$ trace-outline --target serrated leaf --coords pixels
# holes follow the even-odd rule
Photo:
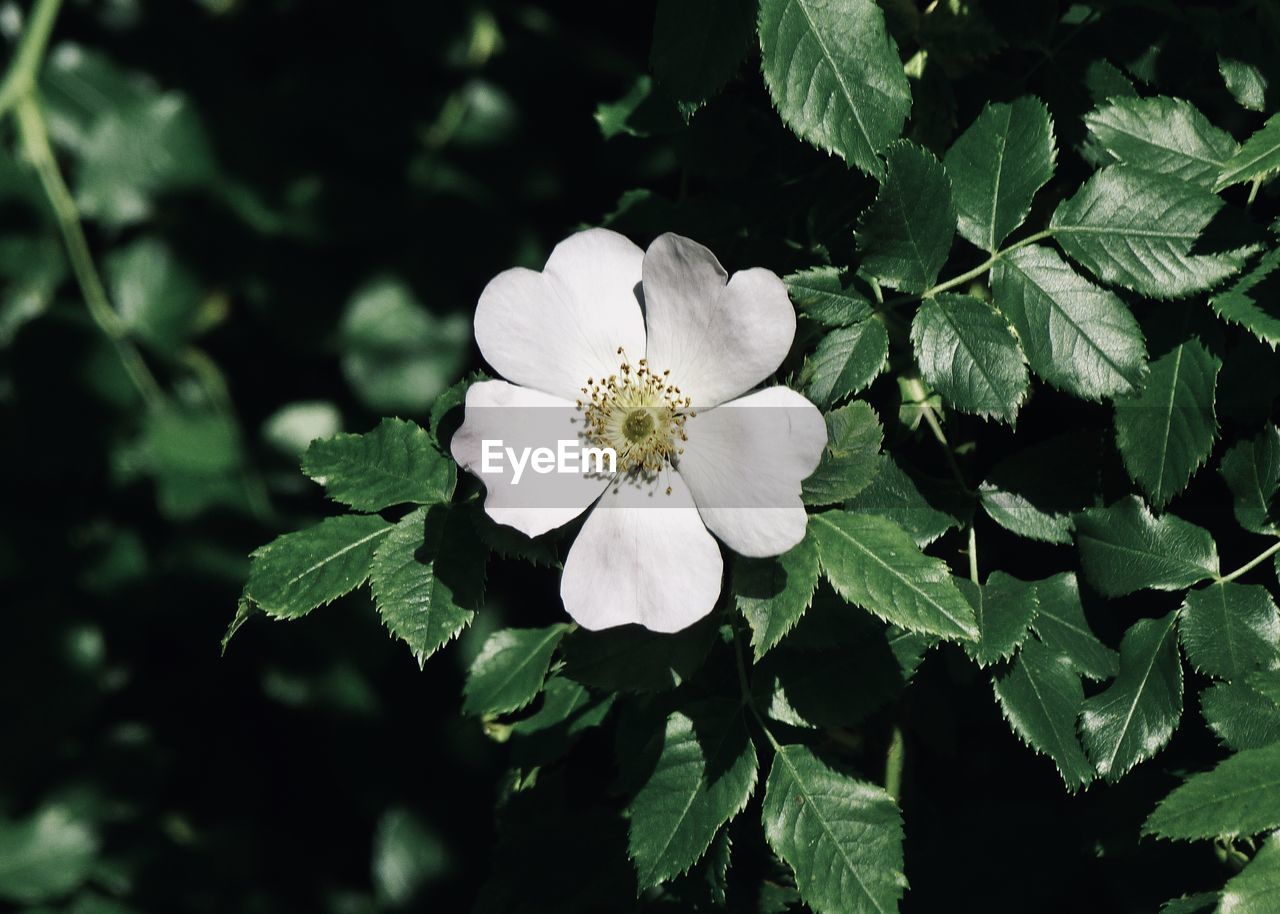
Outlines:
[[[1280,428],[1271,424],[1253,439],[1239,442],[1224,454],[1220,466],[1220,474],[1233,494],[1233,510],[1238,523],[1245,529],[1258,534],[1280,534]]]
[[[1161,619],[1143,619],[1131,626],[1121,642],[1119,674],[1107,689],[1085,701],[1080,721],[1081,737],[1097,772],[1109,781],[1116,781],[1137,764],[1151,757],[1165,745],[1176,728],[1182,712],[1183,676],[1177,641],[1176,610]]]
[[[1243,327],[1261,341],[1274,348],[1280,347],[1280,296],[1276,295],[1280,283],[1280,277],[1273,275],[1280,264],[1280,249],[1274,249],[1264,254],[1250,271],[1241,277],[1229,288],[1212,296],[1209,303],[1223,320]]]
[[[456,480],[456,464],[436,449],[428,432],[414,423],[386,417],[375,429],[365,434],[343,434],[311,442],[302,461],[303,472],[325,487],[328,496],[359,511],[375,512],[400,503],[430,504],[447,502],[452,496]]]
[[[824,325],[835,327],[846,326],[864,321],[872,316],[874,310],[869,299],[858,291],[848,276],[838,268],[830,266],[819,266],[783,277],[789,293],[801,315]]]
[[[1192,104],[1179,98],[1159,96],[1148,98],[1117,98],[1087,114],[1084,119],[1092,144],[1106,152],[1105,161],[1122,163],[1153,172],[1170,175],[1204,188],[1212,190],[1225,163],[1236,153],[1237,145],[1230,135],[1215,126]]]
[[[1280,835],[1272,834],[1266,838],[1253,858],[1244,869],[1227,882],[1222,891],[1218,909],[1221,914],[1275,914],[1280,908]]]
[[[845,504],[846,509],[855,513],[875,515],[886,518],[907,532],[918,546],[924,546],[935,540],[948,530],[962,525],[963,521],[955,512],[943,509],[927,498],[919,485],[887,454],[881,454],[878,460],[880,467],[868,485]]]
[[[1202,713],[1210,728],[1224,745],[1234,750],[1256,748],[1280,741],[1280,706],[1251,683],[1254,677],[1267,676],[1275,683],[1280,683],[1280,673],[1272,671],[1254,675],[1249,682],[1219,682],[1201,692],[1200,696]]]
[[[562,648],[565,664],[562,675],[573,680],[602,690],[632,693],[661,692],[676,688],[694,675],[701,666],[711,646],[716,629],[710,618],[674,634],[655,633],[638,625],[622,626],[595,632],[579,629],[564,639]]]
[[[1032,370],[1050,384],[1084,399],[1096,400],[1135,390],[1141,381],[1147,356],[1142,334],[1127,306],[1114,294],[1096,286],[1077,274],[1055,251],[1034,244],[1006,254],[993,269],[993,301],[1015,328]]]
[[[863,255],[862,268],[877,278],[884,285],[907,292],[921,293],[933,285],[949,253],[956,228],[956,211],[951,199],[951,182],[944,168],[930,152],[906,141],[892,143],[885,151],[886,168],[876,200],[860,217],[857,233],[857,245]]]
[[[1002,241],[1025,220],[1035,194],[1053,175],[1056,155],[1053,125],[1048,110],[1039,99],[1024,96],[1010,104],[988,104],[970,127],[956,139],[944,158],[945,168],[952,181],[960,235],[979,247],[994,253]]]
[[[352,514],[328,518],[311,528],[283,535],[253,552],[245,596],[270,616],[277,618],[296,618],[353,590],[368,578],[375,551],[394,527],[378,516]]]
[[[1273,114],[1260,129],[1251,136],[1222,168],[1214,186],[1215,192],[1236,184],[1261,178],[1280,168],[1280,114]]]
[[[808,505],[824,505],[845,501],[858,495],[875,479],[883,465],[880,455],[882,432],[876,413],[867,402],[858,401],[827,413],[825,417],[828,435],[819,466],[802,484],[802,499]]]
[[[798,135],[824,151],[833,152],[868,174],[879,176],[884,168],[877,154],[899,136],[911,106],[910,89],[893,41],[886,33],[883,14],[873,0],[761,0],[758,19],[763,75],[774,103],[785,123]]]
[[[471,665],[464,687],[463,713],[473,715],[510,713],[519,710],[531,702],[541,691],[553,653],[569,627],[564,623],[536,629],[502,629],[489,636]]]
[[[829,511],[810,516],[810,525],[824,573],[841,596],[885,620],[909,630],[935,634],[948,639],[970,639],[978,634],[972,609],[952,582],[945,563],[921,553],[908,534],[891,521],[879,516]]]
[[[380,617],[392,635],[406,642],[420,664],[469,625],[484,596],[485,554],[463,512],[445,505],[419,508],[402,518],[376,552],[371,571],[371,587]]]
[[[1100,641],[1090,628],[1086,619],[1075,573],[1064,572],[1052,577],[1035,582],[1038,609],[1031,626],[1043,643],[1053,651],[1066,657],[1076,671],[1094,680],[1102,680],[1115,676],[1119,669],[1119,655]]]
[[[1100,462],[1101,442],[1098,437],[1074,431],[1038,443],[1005,458],[995,465],[979,488],[981,503],[987,514],[1002,527],[1020,536],[1057,544],[1071,544],[1074,527],[1071,515],[1095,504],[1100,486]]]
[[[830,767],[805,746],[779,746],[768,776],[762,815],[766,839],[772,848],[793,870],[802,900],[817,914],[887,914],[896,910],[907,881],[902,872],[902,823],[896,802],[880,787],[854,779]]]
[[[1157,298],[1177,298],[1209,289],[1239,270],[1250,251],[1246,249],[1212,254],[1194,254],[1190,252],[1203,230],[1224,204],[1216,194],[1170,176],[1151,173],[1126,165],[1113,165],[1097,171],[1072,198],[1062,202],[1053,214],[1049,230],[1068,255],[1102,281]]]
[[[659,82],[682,108],[689,111],[700,107],[733,77],[746,52],[754,31],[754,6],[737,0],[661,0],[657,6],[650,60],[653,71]]]
[[[963,642],[966,653],[983,668],[1011,656],[1025,640],[1038,609],[1035,584],[1023,581],[999,571],[994,571],[982,587],[964,578],[955,578],[954,582],[974,610],[978,634],[976,640]]]
[[[794,627],[811,603],[819,579],[819,564],[816,548],[811,537],[807,536],[799,544],[780,556],[762,559],[739,557],[734,565],[732,587],[737,607],[752,627],[751,643],[756,662]]]
[[[827,333],[810,356],[806,358],[799,380],[810,400],[821,407],[840,401],[866,388],[877,378],[887,362],[889,351],[889,342],[886,329],[879,320],[869,319],[843,327],[839,327]]]
[[[14,903],[33,904],[56,898],[74,889],[88,877],[98,854],[98,840],[89,826],[75,818],[67,808],[49,805],[22,822],[0,818],[0,898]]]
[[[1240,106],[1250,110],[1261,112],[1265,111],[1268,80],[1259,67],[1251,63],[1220,52],[1217,56],[1219,72],[1228,91]]]
[[[1280,613],[1265,587],[1226,582],[1189,592],[1181,609],[1180,638],[1188,659],[1196,669],[1207,675],[1235,681],[1256,670],[1280,665]]]
[[[1217,892],[1205,892],[1187,896],[1182,896],[1164,903],[1159,910],[1159,914],[1213,914],[1218,908],[1219,896]]]
[[[1004,673],[993,680],[993,687],[1003,715],[1016,734],[1032,749],[1052,760],[1069,791],[1074,792],[1094,780],[1094,770],[1081,745],[1076,733],[1076,721],[1085,699],[1079,673],[1070,659],[1032,638],[1024,644],[1012,666]]]
[[[559,567],[561,563],[554,531],[535,537],[530,537],[513,527],[494,521],[478,504],[457,505],[453,510],[462,511],[468,515],[480,540],[491,554],[510,559],[516,559],[541,567]]]
[[[1110,597],[1122,596],[1140,589],[1178,590],[1218,575],[1219,564],[1216,544],[1208,532],[1171,514],[1155,516],[1139,498],[1131,496],[1104,508],[1090,508],[1076,517],[1077,542],[1086,577],[1100,593]]]
[[[1259,748],[1244,750],[1228,758],[1210,771],[1195,774],[1161,801],[1143,825],[1142,833],[1170,839],[1190,840],[1215,838],[1220,835],[1248,836],[1280,827],[1280,742]]]
[[[490,379],[484,372],[475,371],[454,383],[438,396],[431,405],[428,423],[428,429],[438,448],[447,454],[450,442],[442,437],[442,424],[445,417],[455,409],[460,408],[464,405],[467,392],[472,385]]]
[[[755,787],[758,768],[756,753],[745,724],[741,702],[709,699],[669,715],[654,769],[627,808],[629,823],[629,853],[636,866],[638,887],[642,890],[688,870],[707,850],[720,827],[744,808]]]
[[[1117,398],[1115,405],[1116,444],[1130,477],[1139,484],[1157,510],[1161,508],[1186,487],[1195,471],[1207,460],[1217,436],[1215,401],[1217,377],[1223,362],[1196,335],[1190,335],[1149,363],[1149,371],[1135,396]]]
[[[1012,424],[1029,391],[1029,381],[1023,352],[1006,318],[986,303],[970,296],[943,295],[925,300],[912,322],[911,337],[920,371],[924,378],[953,408],[985,417],[995,417]]]

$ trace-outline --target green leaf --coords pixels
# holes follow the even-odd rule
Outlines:
[[[657,6],[650,60],[653,71],[659,82],[687,113],[701,106],[734,76],[753,36],[755,23],[754,5],[733,0],[660,0]]]
[[[1143,825],[1142,833],[1170,839],[1190,840],[1215,838],[1220,835],[1248,836],[1280,827],[1280,742],[1255,749],[1246,749],[1226,759],[1212,770],[1195,774],[1161,801]]]
[[[371,570],[371,587],[381,620],[391,633],[407,644],[420,664],[469,625],[483,599],[485,576],[485,554],[464,511],[446,506],[418,508],[399,521],[376,551]]]
[[[673,634],[654,633],[635,624],[595,632],[579,629],[564,639],[562,648],[565,664],[562,676],[602,690],[635,693],[661,692],[673,689],[690,679],[700,668],[710,648],[716,629],[709,619]]]
[[[1171,514],[1155,517],[1138,497],[1132,495],[1105,508],[1090,508],[1076,517],[1077,541],[1086,578],[1105,596],[1117,597],[1142,589],[1178,590],[1218,575],[1219,565],[1216,545],[1208,532]]]
[[[170,356],[201,329],[201,323],[211,320],[201,315],[201,289],[196,279],[175,257],[166,244],[153,238],[142,238],[109,256],[104,263],[112,303],[130,332],[166,356]]]
[[[438,449],[445,453],[449,453],[449,441],[443,437],[443,429],[444,419],[454,410],[464,406],[467,392],[473,384],[490,379],[484,372],[474,371],[453,384],[436,398],[431,406],[427,427]]]
[[[1187,896],[1182,896],[1164,903],[1159,910],[1159,914],[1214,914],[1218,909],[1219,896],[1217,892],[1205,892]]]
[[[1229,288],[1212,296],[1209,303],[1223,320],[1243,327],[1261,341],[1274,348],[1280,347],[1280,298],[1277,294],[1280,278],[1273,275],[1280,264],[1280,247],[1264,254],[1250,271],[1241,277]]]
[[[956,211],[951,199],[951,182],[944,168],[930,152],[906,141],[892,143],[885,151],[886,169],[876,200],[862,215],[857,230],[857,245],[863,255],[862,267],[885,285],[908,292],[921,293],[933,285],[949,253],[957,222]]]
[[[881,454],[878,461],[879,467],[868,486],[845,503],[846,509],[857,513],[884,517],[907,532],[919,547],[923,547],[935,540],[948,530],[962,525],[962,518],[950,510],[944,510],[925,496],[917,482],[908,475],[889,454]]]
[[[827,413],[825,419],[829,436],[818,467],[802,484],[802,499],[808,505],[834,504],[855,497],[875,479],[883,464],[880,455],[882,431],[874,410],[866,402],[858,401]]]
[[[966,652],[982,668],[1013,655],[1026,638],[1038,608],[1038,601],[1035,584],[1025,582],[999,571],[994,571],[984,585],[980,586],[967,579],[953,578],[954,582],[974,610],[979,635],[975,640],[963,643]]]
[[[1238,523],[1247,530],[1260,534],[1280,534],[1280,428],[1271,424],[1253,439],[1239,442],[1222,457],[1219,472],[1233,494],[1233,509]]]
[[[1158,510],[1186,487],[1192,476],[1207,459],[1217,436],[1215,397],[1217,377],[1223,362],[1198,336],[1190,335],[1153,360],[1137,394],[1117,399],[1115,403],[1116,444],[1131,478],[1138,483]]]
[[[1233,750],[1256,748],[1280,741],[1280,705],[1253,685],[1254,678],[1267,677],[1273,686],[1280,685],[1280,673],[1269,671],[1252,675],[1249,682],[1220,682],[1202,691],[1200,697],[1203,716],[1219,740]]]
[[[1103,161],[1123,163],[1149,171],[1173,176],[1212,191],[1224,164],[1236,153],[1237,145],[1230,135],[1213,125],[1189,102],[1176,98],[1160,96],[1148,98],[1116,98],[1086,115],[1084,119],[1092,144],[1104,151]]]
[[[909,630],[935,634],[948,639],[970,639],[978,635],[972,608],[952,582],[945,563],[920,553],[908,533],[884,517],[829,511],[810,516],[810,525],[825,575],[842,597],[881,618]]]
[[[1053,176],[1056,154],[1053,124],[1047,109],[1039,99],[1024,96],[1010,104],[987,104],[972,125],[957,138],[946,154],[944,164],[953,184],[960,235],[979,247],[994,254],[1002,241],[1025,220],[1036,192]]]
[[[1085,617],[1075,573],[1064,572],[1035,583],[1038,608],[1031,626],[1043,643],[1051,650],[1066,657],[1076,671],[1094,680],[1109,679],[1119,671],[1119,655],[1100,641],[1093,633]]]
[[[1275,914],[1280,908],[1280,835],[1273,834],[1265,839],[1254,857],[1243,870],[1229,880],[1223,888],[1218,910],[1224,914]]]
[[[1142,334],[1127,306],[1117,296],[1080,277],[1054,250],[1034,245],[1018,249],[1003,257],[993,269],[993,301],[1015,328],[1032,370],[1052,385],[1087,400],[1096,400],[1136,390],[1145,369],[1146,352]]]
[[[860,293],[843,271],[831,266],[818,266],[784,277],[784,282],[792,299],[801,315],[822,324],[835,327],[846,326],[867,320],[875,312],[868,297]]]
[[[1038,443],[1004,458],[993,467],[979,488],[981,503],[987,514],[1002,527],[1020,536],[1051,543],[1068,544],[1073,540],[1073,514],[1096,503],[1096,494],[1100,487],[1100,459],[1101,443],[1098,437],[1073,431]]]
[[[799,136],[821,149],[836,154],[868,174],[879,176],[884,168],[877,154],[898,137],[911,106],[910,89],[894,42],[886,33],[883,14],[873,0],[761,0],[758,23],[764,79],[783,121]]]
[[[475,716],[487,714],[501,715],[517,711],[529,704],[541,692],[552,656],[561,639],[570,627],[566,623],[537,629],[500,629],[487,638],[470,667],[464,687],[463,713]]]
[[[410,903],[421,888],[448,872],[452,860],[444,838],[405,807],[392,807],[384,812],[378,821],[373,838],[372,873],[375,895],[384,905],[402,907]]]
[[[361,401],[372,410],[384,412],[423,413],[450,384],[464,365],[471,336],[471,322],[461,314],[436,316],[419,305],[408,286],[398,279],[384,278],[375,281],[358,290],[348,303],[341,322],[342,371]]]
[[[745,725],[741,701],[708,700],[669,715],[655,767],[628,807],[629,831],[629,853],[635,863],[639,888],[643,890],[688,870],[705,853],[720,827],[743,809],[754,790],[758,771],[757,755]]]
[[[1165,745],[1175,730],[1182,712],[1183,674],[1177,643],[1175,611],[1160,619],[1143,619],[1131,626],[1121,642],[1119,674],[1107,689],[1085,701],[1080,721],[1081,736],[1098,773],[1109,781],[1117,781],[1138,763],[1151,757]]]
[[[323,400],[289,402],[277,410],[261,424],[261,437],[276,451],[299,461],[313,440],[335,436],[342,430],[342,415],[332,402]]]
[[[1256,670],[1280,666],[1280,613],[1265,587],[1227,582],[1188,592],[1181,611],[1180,638],[1188,659],[1196,669],[1204,674],[1235,681]]]
[[[896,910],[907,881],[903,873],[901,817],[896,803],[882,788],[852,778],[826,764],[806,746],[778,746],[768,777],[762,815],[766,839],[771,847],[792,868],[802,900],[817,914],[887,914]]]
[[[1219,70],[1228,91],[1239,105],[1247,109],[1259,112],[1265,111],[1268,80],[1259,67],[1255,65],[1220,52],[1217,56]]]
[[[796,546],[778,557],[758,559],[739,557],[734,565],[732,587],[737,607],[751,626],[754,657],[757,662],[792,629],[810,605],[819,579],[818,555],[811,536],[807,536]]]
[[[986,303],[970,296],[942,295],[925,301],[917,311],[910,331],[918,365],[925,380],[954,408],[983,417],[995,417],[1012,424],[1029,391],[1027,368],[1020,345],[1005,317]]]
[[[1233,185],[1261,178],[1280,168],[1280,114],[1273,114],[1260,129],[1251,136],[1222,168],[1213,189],[1217,191]]]
[[[1239,271],[1250,249],[1212,254],[1191,254],[1191,249],[1208,223],[1224,205],[1216,194],[1173,177],[1151,173],[1126,165],[1113,165],[1097,171],[1074,196],[1059,205],[1051,220],[1050,231],[1069,256],[1104,282],[1157,298],[1177,298],[1208,289]]]
[[[92,830],[61,806],[47,806],[22,822],[0,818],[0,898],[15,903],[32,904],[56,898],[73,890],[88,877],[98,854],[98,842]]]
[[[424,504],[445,503],[451,498],[456,481],[456,465],[436,449],[429,433],[414,423],[387,417],[377,428],[363,435],[343,434],[311,442],[302,461],[302,469],[310,477],[325,487],[328,496],[357,510],[372,512],[403,503]]]
[[[1015,733],[1032,749],[1052,760],[1069,791],[1073,792],[1093,781],[1094,770],[1081,745],[1076,733],[1076,721],[1084,702],[1084,693],[1079,675],[1070,659],[1032,638],[1024,644],[1012,666],[992,682],[1003,715]]]
[[[820,407],[828,406],[864,389],[881,373],[888,360],[889,342],[885,327],[879,320],[869,319],[851,325],[834,329],[825,336],[810,356],[806,358],[799,380],[810,400]]]
[[[277,618],[297,618],[352,591],[368,578],[375,551],[394,527],[378,516],[352,514],[327,518],[311,528],[283,535],[253,553],[245,596],[270,616]]]

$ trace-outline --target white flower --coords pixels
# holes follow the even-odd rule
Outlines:
[[[644,252],[621,234],[592,228],[557,244],[542,272],[513,268],[492,279],[480,297],[475,317],[476,342],[488,363],[506,379],[476,383],[467,392],[465,421],[451,442],[453,457],[486,484],[485,510],[494,520],[536,537],[591,509],[565,561],[560,591],[567,611],[583,628],[598,629],[634,622],[661,633],[680,630],[711,612],[720,593],[723,561],[713,534],[739,554],[756,557],[779,555],[803,540],[807,518],[800,496],[802,481],[816,469],[827,439],[821,412],[800,394],[780,385],[745,394],[777,369],[792,344],[797,321],[784,284],[768,269],[745,269],[730,278],[709,249],[681,236],[666,233]],[[483,472],[485,441],[518,448],[554,447],[566,437],[616,449],[617,475],[525,473],[517,485],[508,469]]]

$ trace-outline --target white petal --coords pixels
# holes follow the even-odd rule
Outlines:
[[[556,448],[559,441],[580,442],[581,414],[571,402],[551,395],[495,380],[475,383],[467,391],[464,422],[451,440],[451,451],[455,460],[483,482],[486,488],[485,511],[494,521],[513,527],[532,537],[563,525],[579,515],[603,492],[609,478],[594,474],[578,473],[536,472],[531,460],[525,461],[517,483],[514,462],[505,452],[490,461],[490,469],[485,472],[485,442],[499,442],[498,448],[512,448],[519,460],[527,448]]]
[[[649,364],[659,371],[669,368],[671,380],[699,407],[715,406],[747,391],[774,372],[792,346],[797,320],[783,282],[773,272],[758,268],[736,272],[731,279],[710,250],[684,237],[667,233],[654,241],[645,254],[643,266]]]
[[[566,559],[561,585],[562,600],[571,618],[591,631],[635,622],[657,632],[677,632],[707,615],[714,607],[721,588],[723,561],[718,545],[706,529],[683,481],[674,473],[666,473],[650,486],[626,482],[610,487],[584,523]],[[664,494],[669,484],[672,494]]]
[[[800,394],[781,386],[768,388],[700,413],[686,421],[687,440],[677,463],[678,472],[687,483],[706,525],[729,547],[742,555],[758,557],[782,554],[803,539],[808,519],[801,498],[801,482],[815,471],[827,441],[826,425],[820,411]]]
[[[475,315],[475,337],[483,357],[499,374],[514,383],[575,401],[588,378],[615,373],[622,361],[616,350],[623,346],[634,361],[645,350],[645,332],[638,294],[641,281],[643,252],[623,235],[604,229],[591,229],[572,236],[556,245],[542,273],[522,268],[508,270],[495,277],[482,292]]]

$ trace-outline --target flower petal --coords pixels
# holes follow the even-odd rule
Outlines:
[[[621,361],[616,350],[624,346],[635,359],[645,350],[645,330],[638,296],[644,252],[622,235],[605,229],[592,229],[571,236],[556,246],[541,273],[523,268],[509,269],[491,280],[480,296],[475,317],[475,336],[482,355],[497,372],[514,383],[575,401],[588,378],[615,373]]]
[[[561,583],[561,597],[570,616],[584,628],[596,630],[635,622],[657,632],[677,632],[710,613],[720,593],[723,563],[719,547],[701,520],[685,483],[673,472],[651,484],[622,483],[610,487],[585,522],[567,556]],[[673,492],[664,493],[669,484]]]
[[[782,281],[771,271],[759,268],[736,272],[731,279],[710,250],[684,237],[664,233],[649,246],[643,261],[644,297],[648,335],[647,357],[651,366],[660,371],[669,368],[672,381],[701,408],[717,405],[745,392],[770,375],[781,363],[794,340],[796,315]]]
[[[798,392],[777,385],[700,413],[686,421],[687,439],[676,469],[689,486],[705,524],[730,548],[745,556],[760,557],[782,554],[804,538],[807,517],[801,498],[801,482],[816,470],[828,437],[822,413]]]
[[[555,450],[559,441],[580,442],[581,414],[570,401],[496,380],[475,383],[467,391],[464,422],[451,441],[451,453],[458,463],[482,481],[486,487],[485,510],[494,521],[514,527],[529,536],[536,536],[563,525],[583,512],[605,489],[609,477],[584,473],[538,472],[530,459],[524,460],[517,483],[515,462],[530,449],[545,447]],[[500,456],[490,459],[491,469],[485,470],[485,442],[497,442]],[[509,456],[502,448],[511,448],[515,453]]]

